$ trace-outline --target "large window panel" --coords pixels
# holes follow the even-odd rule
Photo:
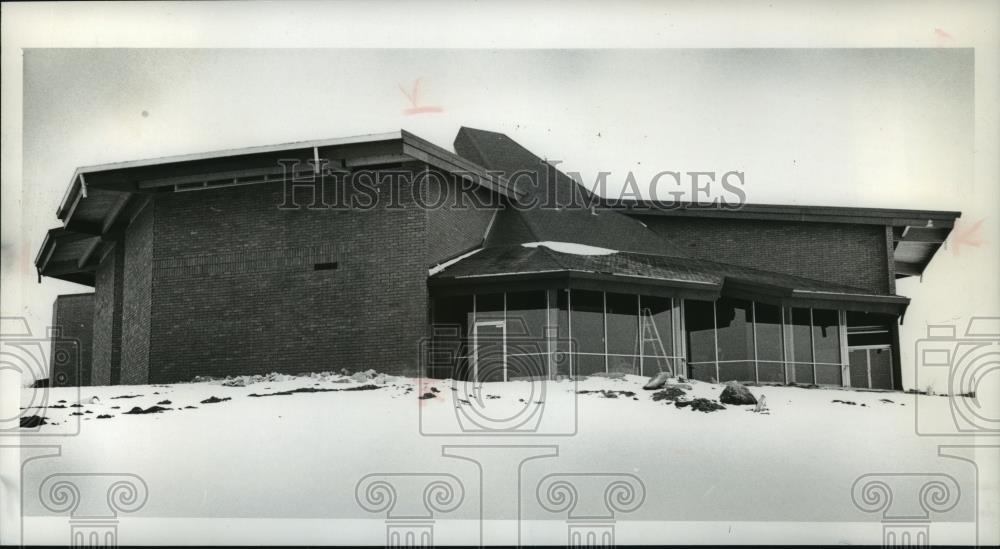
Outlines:
[[[470,324],[473,308],[473,295],[445,296],[434,299],[432,305],[432,344],[427,361],[428,367],[426,375],[432,378],[450,378],[461,379],[465,374],[459,371],[468,364]]]
[[[608,341],[608,371],[640,375],[640,364],[639,355],[640,351],[638,305],[638,296],[633,294],[606,293],[606,326]]]
[[[715,336],[714,304],[708,301],[686,300],[684,306],[684,313],[690,372],[690,378],[706,381],[717,377]]]
[[[875,348],[869,350],[870,369],[871,381],[871,388],[878,389],[893,389],[892,366],[892,351],[887,348]]]
[[[572,338],[577,347],[574,370],[576,375],[586,375],[607,371],[605,359],[604,306],[604,297],[602,292],[579,290],[573,290],[571,294],[571,324]]]
[[[619,372],[628,374],[641,375],[640,366],[640,357],[636,355],[615,355],[609,354],[607,358],[607,367],[609,372]]]
[[[543,376],[548,374],[546,358],[548,348],[545,336],[547,314],[546,303],[546,294],[544,290],[509,292],[506,297],[507,309],[506,319],[507,333],[508,377]]]
[[[815,351],[815,361],[818,363],[837,364],[841,363],[840,350],[840,337],[839,314],[837,310],[813,309],[812,314],[814,347]]]
[[[675,354],[673,336],[673,299],[664,297],[643,295],[639,297],[640,313],[640,337],[642,348],[642,374],[651,376],[663,371],[677,372],[681,362],[672,358]]]
[[[537,291],[511,292],[507,294],[507,312],[506,316],[508,340],[512,346],[524,341],[530,342],[535,350],[526,349],[522,352],[537,352],[537,343],[545,341],[545,331],[547,318],[546,301],[546,295],[544,290]]]
[[[639,344],[638,296],[634,295],[613,293],[606,293],[607,318],[608,353],[620,355],[640,355]]]
[[[761,303],[755,303],[754,307],[757,360],[757,370],[760,383],[785,382],[783,329],[781,308],[779,306]]]
[[[819,309],[813,309],[812,313],[813,331],[813,343],[815,352],[816,368],[816,383],[823,385],[843,385],[840,346],[840,335],[839,312],[835,310]]]
[[[754,362],[755,357],[754,348],[752,306],[750,301],[723,298],[716,301],[716,310],[717,338],[720,382],[732,380],[755,381]]]
[[[813,365],[811,318],[810,310],[806,308],[793,308],[791,322],[794,369],[795,377],[794,382],[802,384],[815,384]]]
[[[475,299],[475,314],[476,322],[504,320],[504,293],[492,293],[490,294],[476,294]]]

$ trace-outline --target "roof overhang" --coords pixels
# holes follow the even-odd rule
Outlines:
[[[347,174],[359,170],[414,165],[427,165],[508,197],[521,196],[504,178],[406,131],[401,130],[389,133],[238,149],[99,165],[77,168],[56,212],[64,227],[49,232],[36,259],[36,267],[41,275],[93,284],[93,273],[86,269],[107,250],[155,194],[284,181],[287,172],[295,163],[296,176],[308,177],[319,172],[318,165],[324,173]],[[91,246],[85,249],[74,243],[85,238]],[[75,260],[80,268],[71,270],[71,259]]]
[[[94,223],[95,219],[113,212],[121,197],[119,193],[150,194],[166,191],[194,190],[214,184],[240,185],[282,181],[288,166],[298,161],[297,174],[309,176],[316,165],[323,165],[336,173],[348,173],[356,169],[382,167],[418,161],[461,177],[508,197],[522,196],[506,179],[406,131],[401,130],[389,133],[237,149],[107,164],[79,168],[75,171],[57,211],[57,216],[67,226],[76,223]]]
[[[795,307],[810,307],[903,315],[910,301],[907,297],[836,292],[810,291],[748,281],[735,277],[725,277],[721,284],[664,279],[597,272],[565,270],[458,276],[453,277],[437,275],[428,278],[428,285],[433,296],[461,295],[473,291],[481,293],[557,288],[567,288],[707,300],[729,297]]]
[[[732,206],[692,203],[663,203],[605,199],[604,207],[620,211],[630,215],[709,218],[714,219],[732,219],[873,225],[890,227],[892,231],[892,256],[896,278],[920,275],[947,238],[962,212],[950,211],[844,207],[752,204]]]
[[[57,228],[48,230],[34,262],[39,276],[46,276],[89,286],[94,286],[95,271],[103,242],[100,236],[91,235],[69,231],[63,228]]]

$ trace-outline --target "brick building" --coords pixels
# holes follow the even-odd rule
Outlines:
[[[726,208],[600,199],[501,133],[462,128],[450,152],[405,132],[78,168],[57,213],[64,226],[49,231],[35,262],[40,274],[94,287],[94,294],[57,299],[53,324],[71,323],[83,346],[80,384],[132,384],[183,381],[202,376],[372,368],[389,373],[496,380],[525,375],[582,375],[613,370],[648,375],[663,370],[702,379],[901,388],[897,330],[909,299],[895,295],[895,279],[920,274],[950,232],[958,212],[757,205]],[[92,323],[80,331],[81,314]],[[75,304],[90,302],[91,314]]]

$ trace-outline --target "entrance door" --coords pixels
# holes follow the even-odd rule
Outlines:
[[[892,372],[892,355],[891,346],[878,346],[849,348],[850,379],[851,387],[878,389],[892,389],[894,384]]]
[[[507,381],[506,364],[506,328],[505,321],[477,321],[474,326],[473,357],[473,378],[475,382]]]

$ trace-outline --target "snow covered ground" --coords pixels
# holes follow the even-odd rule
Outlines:
[[[798,522],[830,524],[828,543],[842,542],[836,522],[872,522],[876,528],[883,515],[860,511],[852,499],[852,486],[860,476],[873,473],[944,474],[955,478],[963,496],[951,510],[934,516],[937,521],[967,523],[975,516],[975,471],[968,463],[939,456],[940,438],[919,437],[915,429],[915,405],[945,417],[949,412],[949,397],[793,387],[750,387],[756,397],[766,396],[767,413],[756,413],[753,406],[730,406],[710,414],[676,406],[641,388],[647,379],[633,376],[617,379],[593,377],[577,381],[513,381],[474,388],[447,380],[421,380],[383,376],[368,380],[333,374],[242,378],[249,383],[216,381],[174,384],[49,390],[45,409],[27,410],[47,417],[39,433],[80,433],[50,439],[62,445],[61,457],[34,461],[24,470],[24,515],[54,515],[39,503],[39,483],[53,473],[126,473],[138,475],[148,487],[148,501],[134,516],[168,518],[387,519],[384,511],[370,512],[359,501],[357,489],[361,479],[373,474],[395,478],[450,475],[461,485],[460,506],[434,513],[435,519],[461,521],[535,519],[567,520],[567,509],[553,511],[537,487],[551,474],[565,475],[579,489],[580,505],[605,505],[599,489],[596,503],[589,501],[585,484],[602,475],[640,484],[641,502],[611,511],[622,533],[630,521]],[[685,398],[719,399],[722,385],[691,381]],[[875,528],[866,543],[880,543],[881,529]],[[129,414],[156,406],[166,408],[158,413]],[[475,461],[448,456],[475,453]]]

